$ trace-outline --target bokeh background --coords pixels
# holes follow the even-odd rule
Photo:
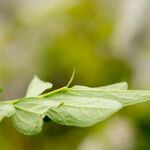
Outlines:
[[[58,88],[66,84],[74,67],[76,68],[76,74],[74,84],[80,84],[88,86],[100,86],[114,83],[122,81],[128,81],[130,89],[150,89],[150,0],[69,0],[0,0],[0,85],[5,88],[4,93],[0,95],[1,100],[13,99],[23,97],[25,94],[27,86],[34,74],[38,75],[41,79],[54,83],[54,88]],[[13,127],[10,119],[4,119],[0,126],[0,150],[85,150],[150,150],[150,102],[138,105],[127,107],[120,111],[115,115],[109,119],[90,128],[83,128],[69,127],[58,125],[52,122],[44,124],[43,132],[36,136],[25,136],[17,132]]]

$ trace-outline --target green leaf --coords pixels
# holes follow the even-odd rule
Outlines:
[[[46,115],[48,110],[53,107],[57,107],[61,104],[58,102],[52,101],[46,100],[48,99],[30,98],[25,98],[20,100],[15,104],[15,107],[16,111],[14,115],[13,113],[12,119],[13,123],[17,130],[24,134],[28,135],[32,135],[37,134],[42,130],[43,123],[43,119]]]
[[[13,105],[12,104],[0,103],[0,121],[5,117],[10,117],[14,112],[15,114],[15,109]]]
[[[106,98],[96,96],[94,97],[90,97],[86,95],[82,96],[79,96],[76,92],[76,94],[69,91],[68,92],[56,94],[48,98],[51,100],[62,102],[65,104],[59,107],[50,109],[48,112],[48,116],[54,121],[60,124],[73,126],[77,126],[84,127],[91,126],[109,117],[123,107],[121,103],[110,98],[104,99]]]
[[[12,116],[12,120],[13,124],[18,131],[26,135],[34,135],[39,133],[42,129],[43,123],[42,116],[38,115],[35,113],[30,112],[21,110],[20,109],[16,109],[16,111],[15,115]]]
[[[122,107],[139,103],[144,102],[150,101],[150,91],[134,90],[127,90],[128,86],[126,82],[123,82],[101,87],[94,87],[94,88],[83,86],[77,85],[69,89],[70,84],[71,84],[74,77],[74,70],[72,76],[67,85],[66,86],[51,92],[40,95],[42,93],[47,89],[51,88],[53,84],[42,81],[37,77],[35,76],[28,88],[26,98],[3,102],[0,102],[0,121],[5,117],[11,117],[13,123],[17,130],[24,134],[28,135],[32,135],[37,134],[42,130],[43,125],[43,121],[45,117],[54,121],[59,124],[73,126],[86,127],[91,126],[106,119],[116,112],[122,108]],[[0,88],[0,92],[3,90]]]
[[[124,82],[125,83],[121,83],[98,88],[93,88],[82,86],[75,86],[68,91],[64,93],[59,93],[48,98],[57,101],[63,101],[64,105],[58,108],[54,108],[49,111],[48,115],[51,119],[60,124],[67,125],[76,126],[80,126],[84,127],[86,126],[90,126],[105,119],[109,117],[120,109],[124,106],[130,105],[142,102],[150,101],[150,91],[144,91],[126,90],[128,85]],[[120,89],[125,89],[123,90],[118,90]]]
[[[108,99],[110,98],[115,100],[123,104],[123,106],[126,106],[136,104],[138,103],[150,101],[150,91],[138,90],[121,90],[101,88],[76,88],[76,86],[72,88],[71,87],[70,92],[76,94],[74,95],[83,96],[87,95],[85,96],[90,97],[99,97]]]
[[[39,95],[45,91],[46,90],[52,88],[52,83],[46,82],[45,82],[41,80],[36,76],[34,76],[34,77],[29,85],[27,90],[26,97],[34,97]]]
[[[15,105],[16,113],[12,116],[12,119],[13,123],[17,130],[24,134],[28,135],[32,135],[37,134],[42,130],[43,123],[43,119],[46,115],[52,117],[51,110],[52,109],[59,108],[61,109],[67,107],[61,107],[64,105],[59,105],[63,103],[62,102],[60,99],[59,103],[57,100],[53,101],[48,99],[32,98],[26,98],[19,100]],[[113,102],[109,100],[109,104],[107,104],[108,100],[101,100],[101,101],[94,99],[87,99],[83,101],[83,98],[79,99],[79,104],[75,104],[74,99],[72,96],[70,104],[68,103],[66,104],[71,105],[76,105],[74,106],[80,109],[80,107],[84,107],[86,111],[90,113],[90,115],[92,111],[94,114],[96,109],[97,110],[100,109],[96,106],[101,106],[101,112],[108,111],[105,114],[97,115],[98,117],[93,120],[94,119],[87,118],[87,121],[83,120],[81,123],[79,122],[73,125],[75,125],[80,126],[78,125],[79,123],[81,124],[82,122],[82,126],[88,126],[94,124],[99,121],[104,119],[108,116],[106,115],[111,115],[111,113],[110,111],[113,111],[121,107],[119,103],[115,102]],[[110,110],[110,108],[113,104],[117,104],[118,105],[114,107]],[[91,112],[90,110],[90,104],[94,105],[92,106],[91,107]],[[122,87],[123,85],[121,82],[120,86]],[[114,84],[114,87],[116,87],[116,84]],[[83,118],[85,114],[83,112]],[[71,110],[73,114],[73,112],[71,109],[70,112]],[[96,103],[95,104],[95,105],[92,104]],[[77,114],[80,115],[80,113]],[[73,121],[76,122],[76,120]],[[74,104],[71,103],[73,102]]]
[[[27,98],[19,100],[15,105],[16,112],[12,117],[13,122],[16,129],[22,133],[27,135],[31,135],[39,133],[42,129],[43,123],[43,117],[47,116],[57,123],[65,125],[85,127],[93,125],[109,117],[123,107],[127,103],[137,103],[142,101],[149,100],[150,95],[150,91],[137,91],[131,90],[126,91],[127,87],[125,83],[120,83],[118,84],[111,85],[104,87],[97,88],[93,88],[82,86],[75,86],[71,88],[67,88],[67,90],[56,90],[59,92],[52,92],[52,95],[44,99],[40,98]],[[118,90],[119,88],[125,90]]]
[[[125,106],[136,104],[144,102],[146,102],[150,101],[150,91],[138,90],[129,90],[125,91],[121,90],[113,90],[111,91],[107,91],[107,93],[115,97],[117,97],[115,98],[119,100],[117,101],[119,101]],[[106,94],[106,92],[103,93]]]
[[[110,89],[114,90],[112,89],[119,90],[127,90],[128,88],[128,84],[125,82],[121,82],[119,83],[112,84],[110,85],[104,86],[93,88],[85,86],[77,85],[72,88],[74,89]]]
[[[111,89],[114,90],[112,89],[119,90],[127,90],[128,88],[128,84],[125,82],[121,82],[119,83],[113,84],[105,86],[99,87],[101,90],[101,88],[104,89]]]

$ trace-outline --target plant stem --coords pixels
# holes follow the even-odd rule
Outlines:
[[[68,87],[66,86],[63,87],[48,93],[43,94],[39,96],[36,97],[40,98],[45,98],[51,96],[56,93],[63,92],[68,90]],[[13,104],[17,103],[20,99],[16,99],[16,100],[2,101],[0,101],[1,104]]]
[[[68,89],[68,87],[67,86],[60,88],[51,92],[43,94],[37,97],[41,98],[45,98],[50,96],[56,93],[62,92],[63,91],[67,91]]]
[[[20,100],[18,99],[14,100],[4,101],[0,101],[0,104],[14,104],[18,101]]]

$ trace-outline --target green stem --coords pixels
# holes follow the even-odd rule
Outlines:
[[[66,86],[61,88],[60,88],[51,92],[43,94],[39,96],[36,97],[41,98],[45,98],[50,96],[56,93],[63,92],[63,91],[67,91],[68,89],[68,87]],[[2,101],[0,101],[1,104],[13,104],[17,103],[20,99],[16,99],[16,100]]]
[[[72,82],[74,78],[75,74],[75,67],[72,74],[72,75],[69,81],[66,86],[65,86],[61,88],[48,93],[40,95],[40,96],[37,97],[41,98],[45,98],[50,96],[56,93],[62,92],[63,91],[67,91],[68,89],[68,88]]]
[[[7,104],[14,104],[20,100],[21,99],[17,99],[15,100],[3,101],[0,102],[0,103]]]
[[[51,92],[43,94],[37,97],[41,98],[45,98],[51,96],[56,93],[62,92],[63,91],[67,91],[68,89],[68,87],[67,86],[60,88]]]

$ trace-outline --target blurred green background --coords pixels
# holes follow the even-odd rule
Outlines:
[[[13,99],[23,97],[25,94],[27,86],[34,74],[38,75],[41,79],[54,83],[54,88],[59,88],[66,84],[74,67],[76,68],[76,74],[74,84],[79,84],[93,87],[105,85],[127,80],[131,89],[150,89],[150,21],[150,11],[149,13],[150,4],[150,0],[112,0],[35,0],[0,0],[0,85],[5,88],[4,93],[0,95],[1,100]],[[25,136],[19,133],[14,129],[10,120],[6,118],[0,125],[0,150],[26,150],[30,149],[37,150],[150,150],[150,103],[145,103],[125,108],[109,119],[90,128],[83,128],[69,127],[58,125],[52,122],[44,124],[43,131],[39,135],[33,136]]]

